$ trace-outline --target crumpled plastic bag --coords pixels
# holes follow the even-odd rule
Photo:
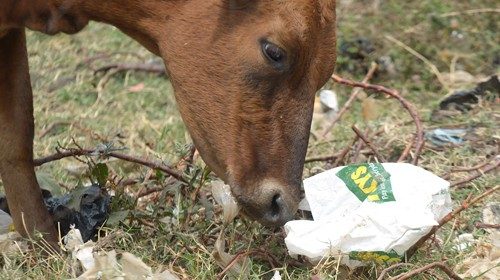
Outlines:
[[[91,186],[75,189],[64,195],[55,197],[51,197],[44,199],[50,214],[53,216],[55,222],[60,223],[62,236],[68,233],[72,224],[80,231],[84,242],[90,239],[95,235],[97,231],[105,222],[109,215],[110,196],[105,190],[98,185],[91,185]]]
[[[429,140],[436,146],[444,146],[448,144],[459,145],[465,142],[465,137],[468,131],[467,129],[445,129],[439,128],[426,132],[425,136]]]
[[[45,204],[55,223],[59,223],[59,226],[62,236],[67,235],[71,228],[71,225],[75,225],[76,228],[80,230],[83,240],[84,241],[90,240],[97,232],[107,219],[109,215],[109,209],[111,198],[105,189],[96,184],[88,186],[76,188],[65,194],[57,196],[52,196],[52,193],[46,190],[42,190],[43,197]],[[0,197],[0,210],[4,210],[9,215],[9,211],[7,201],[2,197]],[[0,217],[0,223],[3,223],[3,218]],[[0,233],[4,227],[0,226]]]
[[[304,185],[307,203],[303,201],[300,205],[301,209],[311,211],[314,221],[304,220],[289,221],[285,226],[287,235],[285,242],[291,256],[303,255],[314,261],[330,256],[342,256],[341,262],[351,267],[357,267],[372,261],[379,263],[390,263],[400,261],[408,249],[452,210],[448,182],[421,168],[405,163],[367,163],[335,168],[306,179]]]

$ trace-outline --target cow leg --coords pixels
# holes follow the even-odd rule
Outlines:
[[[24,29],[12,29],[0,35],[0,175],[4,186],[9,207],[14,223],[15,229],[24,236],[29,237],[36,231],[44,234],[45,239],[51,244],[57,242],[56,231],[52,219],[43,202],[42,195],[35,176],[33,161],[33,148],[34,126],[32,92],[30,81],[25,33]]]

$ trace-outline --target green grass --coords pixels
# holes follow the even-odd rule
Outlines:
[[[124,146],[132,154],[173,164],[184,154],[190,141],[176,107],[171,85],[166,77],[134,72],[119,73],[111,77],[101,90],[96,89],[106,78],[101,74],[94,74],[94,69],[112,62],[144,62],[155,57],[114,28],[98,24],[92,24],[76,36],[59,35],[51,37],[29,31],[28,40],[36,119],[35,157],[52,154],[58,146],[75,147],[74,142],[83,147],[91,148],[103,143],[112,142],[117,146]],[[422,117],[426,128],[458,126],[475,128],[472,140],[461,146],[437,149],[427,144],[419,164],[437,175],[445,175],[453,166],[473,166],[498,153],[498,102],[484,102],[470,112],[437,119],[433,113],[440,99],[448,93],[424,63],[403,49],[384,38],[386,34],[393,36],[427,58],[443,73],[449,72],[452,64],[455,70],[464,70],[479,79],[496,73],[500,70],[494,61],[500,54],[498,13],[477,13],[443,17],[445,13],[484,8],[499,8],[497,1],[488,0],[468,1],[400,1],[396,0],[384,1],[376,8],[368,1],[357,0],[339,4],[339,42],[363,36],[373,42],[376,51],[360,62],[340,57],[339,74],[360,81],[372,61],[381,56],[391,56],[396,71],[393,75],[381,71],[371,82],[399,89],[405,98],[414,103]],[[189,176],[195,177],[193,186],[180,189],[160,174],[143,167],[115,160],[107,162],[115,179],[108,185],[121,194],[119,202],[112,204],[115,210],[125,207],[131,208],[131,218],[117,226],[103,229],[105,233],[116,236],[102,248],[134,253],[154,268],[169,268],[181,277],[196,279],[214,279],[221,271],[212,254],[217,236],[222,229],[221,208],[214,205],[210,195],[210,184],[200,177],[204,165],[199,158]],[[287,255],[282,231],[274,232],[248,220],[238,219],[225,229],[226,248],[233,254],[256,249],[266,250],[274,257],[284,279],[309,279],[315,274],[327,279],[375,279],[383,267],[371,266],[353,271],[341,270],[336,273],[337,261],[329,260],[316,266],[303,261],[292,261]],[[357,124],[362,130],[369,128],[373,132],[384,128],[384,133],[372,139],[374,143],[389,160],[395,160],[413,134],[414,128],[411,119],[396,101],[376,97],[377,119],[363,120],[361,102],[356,102],[326,140],[311,140],[308,156],[325,156],[341,150],[354,136],[350,125]],[[7,261],[0,261],[0,279],[59,279],[71,277],[69,257],[44,257],[34,250],[23,255],[10,257]],[[85,164],[72,158],[40,166],[37,171],[53,179],[66,188],[72,188],[82,182],[88,182]],[[453,249],[453,241],[443,246],[425,245],[409,263],[419,267],[438,260],[447,260],[451,267],[459,264],[473,252],[474,248],[459,252]],[[474,227],[473,222],[481,219],[481,204],[459,215],[453,228],[451,223],[438,231],[438,238],[452,240],[461,233],[472,233],[478,238],[485,235],[484,231]],[[456,206],[469,195],[478,195],[486,189],[500,183],[497,174],[491,173],[452,193]],[[250,279],[270,278],[273,269],[268,259],[258,254],[251,254]],[[131,197],[142,187],[165,186],[164,191],[136,203]],[[331,167],[328,163],[306,164],[305,177]],[[329,84],[338,94],[342,105],[352,89]],[[140,179],[140,183],[127,187],[125,192],[116,183],[122,179]],[[145,89],[133,93],[129,88],[143,82]],[[454,173],[449,180],[456,181],[469,175]],[[325,123],[315,122],[313,132],[318,132]],[[361,156],[358,161],[374,160],[371,156]],[[439,276],[423,275],[419,279],[435,279]],[[162,223],[166,217],[180,223]],[[75,174],[67,170],[77,168],[84,171]],[[498,194],[485,201],[499,201]],[[192,196],[198,188],[200,194],[196,200]],[[463,34],[463,39],[458,39],[452,32]],[[392,274],[409,270],[403,267]],[[449,84],[450,91],[457,85]]]

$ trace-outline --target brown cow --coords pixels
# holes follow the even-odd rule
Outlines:
[[[85,27],[90,19],[114,25],[163,58],[174,88],[180,112],[197,148],[205,161],[217,175],[231,185],[233,193],[247,215],[269,226],[279,226],[291,219],[295,212],[301,195],[300,187],[303,165],[307,147],[315,93],[329,78],[334,68],[335,54],[335,0],[87,0],[0,0],[0,171],[16,229],[26,235],[34,230],[43,231],[52,242],[56,237],[53,223],[43,204],[33,167],[33,108],[24,27],[50,34],[61,32],[74,33]]]

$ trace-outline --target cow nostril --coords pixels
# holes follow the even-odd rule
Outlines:
[[[280,194],[277,194],[273,196],[271,206],[271,213],[272,217],[278,217],[280,214],[282,210],[283,203],[283,199]]]

